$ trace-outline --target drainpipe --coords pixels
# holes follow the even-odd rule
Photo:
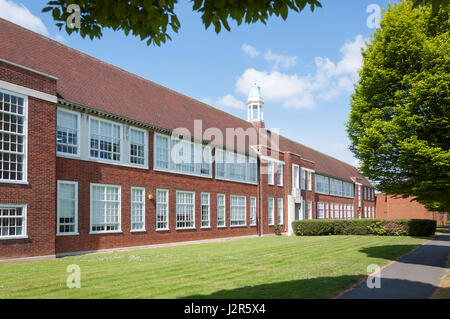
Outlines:
[[[257,220],[257,224],[258,236],[261,237],[262,237],[262,230],[261,225],[262,227],[261,218],[261,180],[260,171],[261,173],[260,167],[261,163],[259,155],[257,158],[257,175],[258,195],[258,201]]]

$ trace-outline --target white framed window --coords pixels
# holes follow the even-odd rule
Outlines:
[[[176,229],[191,229],[195,228],[195,193],[187,191],[176,191]]]
[[[0,204],[0,240],[5,239],[26,238],[27,236],[26,217],[27,205],[11,204]]]
[[[312,212],[313,212],[312,201],[309,200],[308,203],[308,219],[313,219]]]
[[[257,201],[256,197],[250,197],[250,226],[255,226],[257,223]]]
[[[223,194],[218,194],[217,197],[217,226],[220,227],[225,227],[226,225],[226,216],[225,218],[226,210],[226,205],[225,200],[226,202],[225,195]]]
[[[156,230],[168,230],[169,228],[169,191],[165,189],[157,189],[156,192]]]
[[[364,218],[368,218],[367,210],[367,206],[364,206]]]
[[[329,194],[329,178],[325,176],[317,174],[315,176],[315,192],[318,193],[325,194]]]
[[[301,169],[301,189],[304,190],[306,189],[306,171],[303,169]]]
[[[3,90],[0,90],[0,115],[1,119],[0,124],[0,181],[5,182],[27,182],[27,125],[28,97]]]
[[[293,188],[299,188],[299,176],[300,178],[299,171],[299,166],[294,164],[293,163],[292,170],[293,168],[292,174],[293,182],[292,180]]]
[[[133,232],[141,231],[145,231],[145,188],[137,187],[131,187],[131,231]]]
[[[284,223],[284,211],[283,198],[278,198],[277,207],[278,211],[277,209],[278,214],[277,218],[277,222],[279,225],[283,225]]]
[[[129,158],[131,164],[144,166],[146,164],[147,150],[147,131],[140,129],[134,128],[130,128],[130,160]]]
[[[120,162],[121,160],[121,151],[122,145],[121,141],[122,137],[123,126],[117,123],[99,118],[90,117],[89,121],[90,131],[90,157],[96,159],[107,161]]]
[[[246,197],[244,196],[230,195],[230,227],[246,226]]]
[[[308,176],[307,177],[308,191],[312,191],[312,172],[310,171],[307,172]]]
[[[164,169],[169,169],[169,143],[170,139],[169,136],[167,136],[159,134],[154,134],[154,159],[155,157],[154,164],[155,168]]]
[[[90,199],[90,211],[91,233],[96,233],[121,232],[121,186],[115,185],[111,185],[95,184],[91,183]]]
[[[268,176],[268,184],[270,185],[274,185],[274,163],[270,161],[267,162]]]
[[[339,215],[339,204],[335,204],[334,207],[334,209],[335,219],[339,219],[340,218]]]
[[[325,217],[325,206],[323,202],[318,202],[316,207],[317,209],[317,219],[324,219]]]
[[[274,225],[274,198],[270,197],[268,199],[268,225],[270,226]]]
[[[80,113],[68,110],[61,108],[57,108],[57,154],[61,155],[78,156],[80,155],[80,120],[81,116]]]
[[[361,207],[361,185],[358,185],[358,207]]]
[[[216,167],[215,175],[216,179],[234,181],[253,184],[257,183],[257,159],[246,155],[236,153],[220,148],[215,148],[215,169]]]
[[[56,235],[78,235],[78,183],[71,181],[63,181],[59,180],[57,183],[57,231]]]
[[[302,200],[302,215],[303,219],[306,219],[306,201],[304,200]]]
[[[363,187],[364,197],[363,196],[364,200],[367,200],[367,188],[365,187]]]
[[[328,219],[329,219],[329,203],[325,203],[325,218]]]
[[[283,164],[279,163],[277,165],[277,185],[279,186],[283,186],[283,166],[284,168]]]
[[[341,203],[339,206],[339,215],[341,219],[345,218],[343,216],[343,206]]]
[[[201,227],[204,228],[210,228],[210,194],[208,193],[201,193]]]

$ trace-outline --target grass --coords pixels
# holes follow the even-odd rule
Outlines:
[[[367,266],[374,263],[383,266],[428,240],[428,238],[404,237],[347,236],[299,237],[276,236],[260,238],[240,239],[226,242],[190,245],[105,254],[88,255],[16,264],[0,264],[0,298],[328,298],[333,297],[365,277]],[[67,274],[66,269],[69,264],[78,264],[81,269],[81,289],[69,289],[66,285]]]

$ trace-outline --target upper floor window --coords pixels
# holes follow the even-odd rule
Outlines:
[[[329,194],[329,179],[328,177],[317,174],[315,176],[315,192],[325,194]]]
[[[308,191],[312,191],[312,172],[310,171],[306,172],[308,173],[308,178],[307,176],[308,182],[307,180],[308,186]]]
[[[27,97],[6,93],[6,91],[0,91],[0,115],[1,119],[0,124],[0,180],[9,182],[20,181],[26,181],[26,156],[27,152],[26,148],[27,144]]]
[[[268,175],[268,183],[269,185],[273,185],[274,183],[274,163],[270,161],[267,163]]]
[[[292,174],[293,178],[293,188],[299,188],[299,166],[297,165],[293,165],[293,170]]]
[[[279,186],[283,186],[283,164],[279,163],[278,162],[277,169],[277,185]]]
[[[57,113],[57,152],[61,154],[77,156],[79,155],[80,140],[80,114],[76,112],[58,108]]]
[[[302,169],[301,170],[301,189],[305,190],[306,188],[306,171]]]
[[[95,118],[90,118],[90,155],[92,158],[96,158],[104,160],[115,161],[119,162],[121,159],[121,137],[122,125],[101,119]]]
[[[330,194],[333,195],[338,196],[342,196],[343,192],[343,184],[341,180],[330,178]]]
[[[343,182],[343,192],[342,196],[352,198],[354,197],[354,184],[352,183],[347,182]]]
[[[234,181],[250,183],[257,183],[257,159],[252,157],[241,154],[236,153],[218,148],[216,148],[215,152],[215,156],[216,178]]]
[[[146,131],[134,128],[130,128],[130,164],[145,165],[146,143]]]

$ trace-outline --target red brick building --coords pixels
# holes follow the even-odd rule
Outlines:
[[[373,217],[375,213],[374,187],[352,166],[265,129],[263,118],[263,101],[259,87],[253,86],[248,99],[248,119],[243,120],[106,63],[4,20],[0,19],[0,113],[1,117],[0,150],[0,258],[65,255],[78,252],[225,237],[273,234],[275,224],[280,224],[284,232],[291,233],[291,222],[296,219]]]
[[[413,201],[413,197],[405,198],[396,197],[381,193],[376,195],[376,218],[389,219],[429,219],[436,220],[439,225],[445,224],[450,218],[449,213],[444,213],[432,212],[428,210],[421,204],[416,201]]]

